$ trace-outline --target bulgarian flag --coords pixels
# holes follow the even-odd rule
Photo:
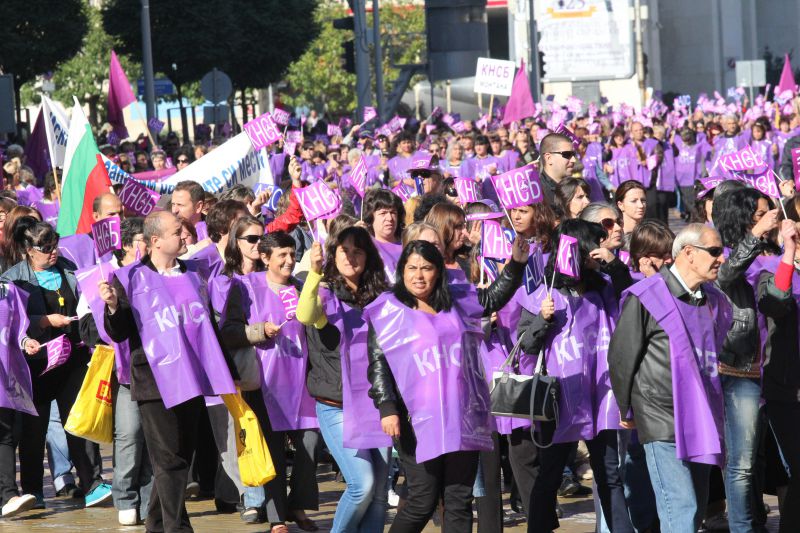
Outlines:
[[[61,204],[57,225],[57,232],[63,237],[79,233],[89,233],[93,222],[92,209],[94,198],[111,190],[111,182],[97,146],[90,126],[77,99],[73,97],[74,101],[66,149],[62,183]]]

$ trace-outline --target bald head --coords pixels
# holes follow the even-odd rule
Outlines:
[[[121,217],[122,211],[122,203],[118,196],[110,192],[96,196],[93,202],[93,217],[96,222],[108,218],[115,217]]]
[[[176,258],[184,252],[186,247],[181,235],[182,231],[182,226],[180,221],[173,213],[166,211],[153,211],[144,220],[143,232],[144,238],[152,256],[159,255],[172,259]]]

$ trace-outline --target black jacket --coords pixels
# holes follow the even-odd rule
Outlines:
[[[733,309],[733,321],[723,346],[722,352],[718,356],[720,362],[740,370],[749,371],[760,359],[760,346],[754,287],[747,280],[744,274],[763,250],[763,242],[748,231],[742,240],[731,251],[727,260],[720,268],[716,284],[726,296]]]
[[[134,401],[148,401],[161,400],[162,398],[143,348],[141,340],[127,294],[119,280],[115,277],[112,285],[116,291],[118,302],[115,314],[110,314],[107,305],[104,312],[104,326],[110,338],[115,342],[120,342],[128,340],[131,357],[131,396]],[[239,377],[232,359],[224,346],[220,343],[229,370],[233,379],[238,382]],[[156,269],[152,264],[148,255],[141,260],[142,264],[155,271]],[[186,265],[182,260],[177,260],[181,271],[186,273]],[[218,338],[220,337],[216,322],[211,318],[211,323]],[[214,314],[209,303],[208,308],[208,316],[213,318]]]
[[[781,164],[779,168],[779,174],[782,179],[787,180],[794,180],[794,174],[792,160],[792,150],[796,148],[800,147],[800,135],[797,135],[788,139],[783,149]]]
[[[556,187],[557,183],[542,170],[540,173],[540,182],[542,187],[542,191],[546,199],[549,206],[554,206],[555,192]]]
[[[762,389],[764,398],[768,401],[789,402],[800,402],[800,352],[798,342],[798,306],[791,289],[785,292],[778,289],[774,283],[774,275],[770,273],[762,273],[758,285],[758,309],[767,317],[768,335],[766,342],[766,356],[763,373]]]
[[[646,443],[655,441],[674,442],[674,417],[669,340],[665,332],[635,296],[629,295],[625,301],[622,311],[610,341],[608,363],[612,387],[622,418],[629,418],[629,410],[632,409],[640,441]],[[701,306],[706,304],[706,298],[694,300],[666,266],[658,272],[665,280],[670,293],[677,298],[692,305]]]
[[[369,394],[375,405],[379,409],[381,418],[392,415],[404,415],[407,411],[398,392],[391,370],[377,341],[376,335],[370,324],[368,335],[368,348],[369,356],[368,379],[372,385]],[[507,304],[521,284],[524,271],[525,263],[518,263],[511,260],[492,284],[486,288],[477,290],[478,300],[484,310],[484,316],[488,316],[497,311]]]

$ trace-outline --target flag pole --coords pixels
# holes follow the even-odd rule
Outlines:
[[[54,178],[56,195],[57,199],[59,203],[59,210],[61,205],[61,188],[58,177],[57,170],[51,159],[52,170]]]
[[[495,95],[491,93],[490,98],[488,113],[489,115],[489,121],[493,120],[492,119],[492,115],[494,100]]]
[[[774,177],[776,178],[778,187],[778,202],[783,212],[784,219],[789,219],[783,202],[782,195],[780,188],[780,184],[783,180],[776,174],[774,170],[770,168],[770,170]]]

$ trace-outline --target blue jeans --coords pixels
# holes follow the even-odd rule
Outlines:
[[[60,490],[67,484],[75,484],[75,480],[72,471],[73,465],[70,459],[66,436],[61,419],[56,401],[52,401],[51,405],[49,422],[46,437],[46,442],[48,465],[50,470],[54,488],[56,492]]]
[[[752,379],[721,375],[725,405],[725,427],[726,463],[724,471],[724,479],[730,529],[739,533],[750,533],[754,531],[753,525],[755,496],[753,479],[758,437],[759,406],[761,390],[758,381]]]
[[[706,464],[686,462],[677,458],[675,442],[652,442],[643,445],[646,453],[647,466],[655,496],[662,533],[695,533],[701,525],[707,504],[709,481],[711,466]]]
[[[383,532],[387,505],[388,465],[389,449],[352,449],[343,447],[343,409],[316,402],[316,411],[322,435],[327,447],[339,466],[346,483],[346,488],[337,506],[333,522],[331,533],[378,533]]]
[[[117,384],[112,393],[114,418],[113,474],[112,491],[114,506],[119,510],[139,509],[139,517],[143,520],[147,518],[147,512],[154,481],[154,475],[144,437],[138,403],[131,399],[131,392],[129,387]]]

